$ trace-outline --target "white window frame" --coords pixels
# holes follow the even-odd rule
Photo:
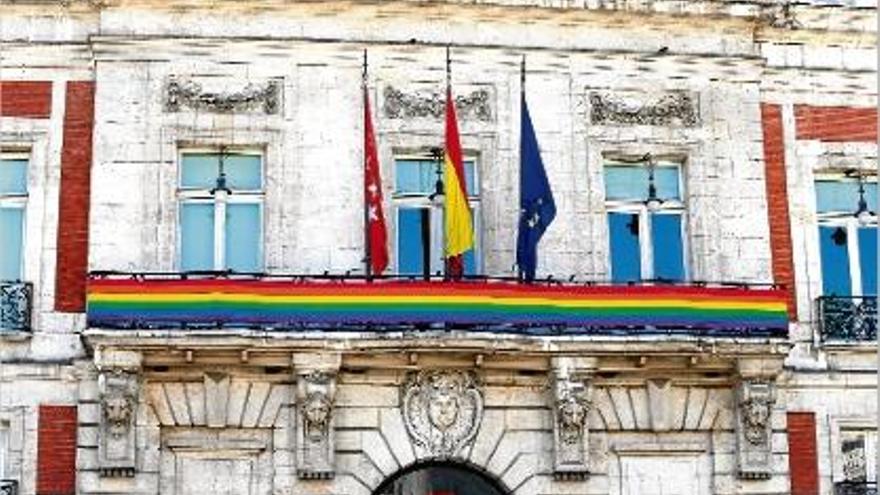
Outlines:
[[[31,156],[29,152],[25,151],[2,151],[0,154],[0,159],[7,160],[23,160],[27,162],[26,190],[24,194],[6,194],[0,193],[0,207],[21,209],[23,221],[21,236],[21,258],[19,261],[19,280],[25,280],[25,258],[27,251],[27,208],[30,191],[29,187],[29,178],[31,171]]]
[[[842,173],[825,172],[816,174],[813,183],[814,196],[816,201],[817,217],[816,233],[822,227],[842,227],[847,235],[847,250],[850,280],[851,286],[850,290],[853,297],[860,297],[864,295],[863,290],[861,272],[861,256],[859,242],[858,231],[860,227],[878,228],[877,217],[873,217],[867,225],[862,226],[854,215],[857,205],[854,201],[852,211],[839,211],[818,213],[818,200],[816,182],[857,182],[856,179],[848,177]],[[820,260],[819,266],[820,272],[819,282],[821,287],[821,293],[825,295],[823,268],[821,258],[821,246],[819,246]],[[877,176],[866,176],[864,184],[875,184]]]
[[[832,483],[845,482],[842,450],[844,437],[847,433],[856,432],[865,433],[865,447],[868,482],[877,482],[877,451],[880,441],[878,437],[876,418],[872,418],[865,416],[831,416],[829,420],[830,432],[830,441],[831,479]],[[869,443],[873,440],[873,446]],[[874,456],[872,460],[871,453]]]
[[[428,195],[421,193],[396,193],[396,177],[398,161],[436,161],[428,152],[422,154],[416,153],[404,153],[394,154],[392,160],[392,188],[391,201],[393,218],[392,223],[394,227],[393,240],[394,251],[393,256],[395,274],[400,274],[399,259],[398,211],[401,207],[411,209],[429,209],[431,226],[431,248],[430,273],[433,275],[437,273],[443,274],[445,269],[444,250],[445,232],[443,214],[443,207],[439,207],[432,204]],[[475,269],[478,274],[483,274],[481,214],[481,194],[473,195],[469,190],[468,202],[471,210],[474,233],[474,249]],[[474,183],[482,194],[482,189],[480,169],[480,162],[477,155],[472,153],[464,153],[462,157],[462,163],[474,162]],[[444,183],[444,193],[449,185]]]
[[[216,148],[187,148],[179,150],[178,156],[177,187],[177,266],[182,267],[182,250],[183,234],[181,216],[183,204],[214,204],[213,256],[214,260],[213,270],[220,271],[227,270],[225,248],[226,242],[226,209],[229,204],[257,204],[259,208],[260,235],[258,249],[261,263],[257,271],[262,271],[265,266],[265,206],[266,172],[265,153],[251,148],[244,148],[226,147],[225,152],[230,155],[245,155],[258,156],[260,160],[262,189],[256,190],[236,190],[231,193],[224,191],[217,191],[213,196],[208,188],[182,188],[183,170],[183,159],[185,155],[218,155],[220,151]]]
[[[688,218],[686,205],[683,199],[685,195],[683,171],[684,164],[676,161],[655,161],[655,170],[662,168],[676,168],[678,172],[678,188],[680,198],[676,200],[668,199],[663,200],[658,210],[651,212],[643,200],[605,200],[606,222],[610,213],[619,213],[638,214],[639,222],[639,240],[641,281],[654,280],[654,259],[653,236],[651,225],[652,215],[677,214],[681,215],[681,241],[682,251],[683,281],[690,280],[689,251],[687,231]],[[607,168],[616,167],[648,167],[637,163],[614,164],[614,157],[606,157],[603,162],[603,194],[605,194],[604,181],[604,173]],[[612,254],[610,228],[609,226],[607,262],[609,279],[612,275]],[[645,187],[646,191],[648,187],[647,181]]]
[[[11,428],[8,422],[0,420],[0,480],[7,479],[7,464],[9,461],[9,447],[10,443],[9,440]]]

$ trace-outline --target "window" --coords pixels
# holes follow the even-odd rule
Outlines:
[[[815,183],[823,294],[839,296],[877,295],[877,228],[876,217],[872,218],[869,224],[862,226],[854,215],[860,198],[858,178],[841,175],[826,175],[818,178]],[[876,178],[872,178],[864,183],[865,194],[868,210],[876,212],[878,192]]]
[[[436,159],[415,156],[413,157],[397,157],[394,162],[395,184],[393,195],[393,209],[396,220],[396,259],[398,274],[418,275],[442,273],[444,268],[443,208],[432,204],[431,197],[436,188],[438,165]],[[463,258],[465,275],[475,274],[479,272],[480,233],[480,193],[476,162],[474,158],[465,157],[463,161],[465,176],[475,233],[475,248],[465,253]]]
[[[7,452],[8,450],[9,427],[8,423],[0,421],[0,480],[6,478]]]
[[[241,272],[258,272],[262,270],[262,237],[264,186],[262,158],[256,153],[222,151],[210,153],[184,152],[181,157],[178,195],[179,201],[179,266],[182,271],[205,270],[229,270]]]
[[[873,429],[858,430],[854,429],[841,429],[840,434],[840,451],[842,482],[847,483],[876,483],[877,430]]]
[[[24,220],[28,195],[27,184],[28,159],[26,154],[3,154],[0,158],[0,239],[4,239],[0,244],[0,280],[21,280],[23,275]]]
[[[661,200],[658,208],[652,210],[647,207],[651,170],[646,162],[624,163],[611,161],[606,164],[604,171],[606,202],[609,230],[611,277],[613,282],[618,283],[646,280],[680,281],[686,278],[684,259],[684,205],[681,199],[681,164],[663,161],[654,163],[653,180],[656,190],[656,196]]]

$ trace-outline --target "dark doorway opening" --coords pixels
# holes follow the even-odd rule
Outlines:
[[[464,463],[436,461],[415,464],[397,473],[386,480],[377,488],[373,495],[507,495],[508,491],[504,489],[499,481],[478,468]]]

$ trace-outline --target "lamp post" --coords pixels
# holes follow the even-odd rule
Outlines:
[[[655,165],[651,154],[647,153],[643,158],[643,160],[647,161],[648,173],[648,193],[645,205],[650,212],[655,212],[659,210],[663,201],[658,196],[655,181]]]
[[[435,208],[443,209],[445,202],[445,190],[443,180],[443,169],[442,165],[444,156],[444,149],[441,147],[432,147],[429,151],[436,166],[436,180],[434,186],[434,190],[428,197],[431,207],[422,210],[422,233],[423,277],[426,281],[430,279],[431,265],[431,224],[432,210]]]
[[[872,212],[868,209],[867,202],[865,198],[864,177],[861,172],[856,172],[857,176],[859,197],[856,210],[854,214],[860,225],[865,226],[869,224],[873,216]]]

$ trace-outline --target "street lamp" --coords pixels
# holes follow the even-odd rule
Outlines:
[[[444,154],[444,150],[439,147],[434,147],[429,150],[435,162],[436,166],[435,172],[437,176],[434,191],[428,197],[432,205],[436,207],[443,207],[445,202],[445,193],[443,179],[443,173],[442,162]]]
[[[650,153],[647,153],[642,160],[647,161],[648,171],[648,193],[645,205],[650,212],[656,212],[661,208],[663,200],[658,197],[655,182],[655,165],[652,157]]]
[[[859,198],[856,211],[855,210],[854,215],[857,219],[860,225],[865,226],[869,224],[873,218],[873,213],[868,209],[867,202],[865,198],[864,178],[861,172],[856,172],[858,181],[858,187]]]

